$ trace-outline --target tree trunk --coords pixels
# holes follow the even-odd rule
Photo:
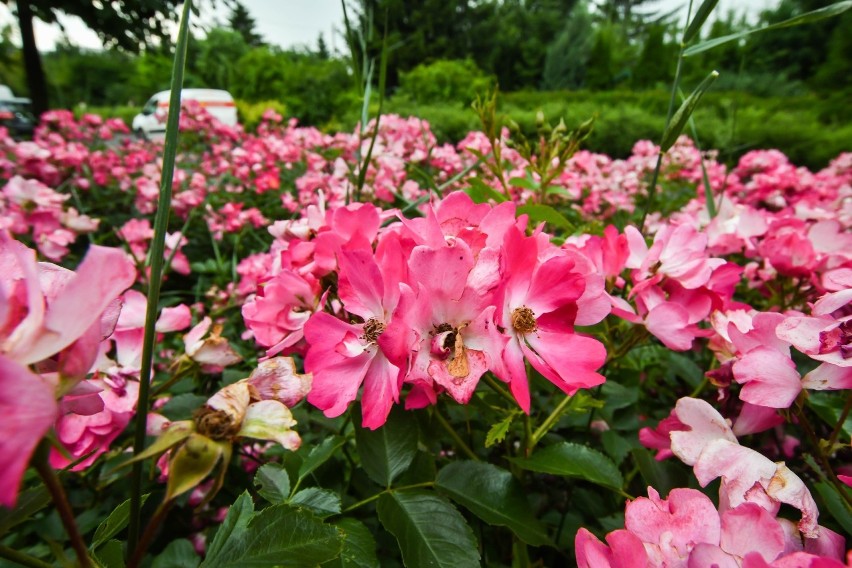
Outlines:
[[[28,0],[17,0],[17,13],[22,41],[24,63],[33,112],[38,117],[49,108],[47,89],[39,52],[35,40],[33,28],[33,17]]]

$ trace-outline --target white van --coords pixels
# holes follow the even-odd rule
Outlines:
[[[196,101],[212,115],[225,125],[232,126],[237,125],[237,109],[232,95],[226,91],[215,89],[183,89],[181,93],[181,101],[191,100]],[[152,96],[145,105],[142,111],[134,117],[132,124],[132,131],[144,137],[161,137],[165,134],[167,112],[169,107],[170,91],[162,91]]]

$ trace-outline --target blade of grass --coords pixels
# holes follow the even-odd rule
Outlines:
[[[167,121],[158,207],[154,227],[155,231],[149,256],[150,274],[140,376],[139,392],[135,419],[134,454],[140,453],[145,445],[146,427],[155,335],[154,328],[158,313],[158,307],[164,259],[164,248],[171,204],[173,178],[177,149],[181,95],[187,51],[190,12],[192,1],[186,0],[181,19],[173,64],[169,110]],[[132,557],[138,544],[140,532],[142,461],[134,463],[131,474],[131,495],[128,540],[128,558]]]
[[[372,155],[379,130],[383,107],[386,82],[388,54],[387,35],[387,13],[386,11],[381,55],[379,77],[379,102],[375,124],[370,143],[367,153],[359,169],[359,173],[355,193],[355,200],[360,202],[362,192],[366,179],[366,175]],[[369,93],[365,97],[365,107],[367,106]],[[371,87],[368,83],[367,88]]]

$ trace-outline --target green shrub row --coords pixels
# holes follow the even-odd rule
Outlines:
[[[733,161],[749,150],[760,148],[778,148],[795,163],[819,170],[841,152],[852,151],[852,127],[846,106],[833,99],[821,99],[813,95],[790,97],[764,98],[733,92],[710,92],[705,95],[694,115],[701,147],[718,149],[724,159]],[[584,144],[587,149],[619,158],[628,157],[635,142],[642,139],[660,140],[668,103],[668,94],[663,91],[630,92],[626,91],[593,92],[581,91],[502,93],[499,107],[501,114],[514,120],[527,135],[535,134],[535,116],[540,109],[553,124],[562,116],[570,129],[593,116],[597,117],[592,135]],[[383,112],[417,116],[426,119],[440,142],[458,142],[470,131],[480,128],[478,119],[467,103],[429,102],[418,103],[409,96],[395,96],[386,101]],[[249,130],[255,128],[264,110],[269,107],[286,116],[287,105],[275,102],[248,103],[238,101],[240,119]],[[361,107],[354,101],[340,110],[323,127],[327,130],[350,130],[359,119]],[[107,117],[120,117],[129,124],[139,109],[132,107],[95,108],[76,109],[77,114],[91,112]]]

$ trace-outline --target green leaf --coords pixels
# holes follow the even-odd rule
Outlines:
[[[380,566],[376,553],[376,543],[369,529],[361,522],[351,518],[343,518],[334,523],[344,534],[343,548],[336,565],[342,568],[379,568]]]
[[[514,187],[536,191],[539,189],[539,185],[535,181],[531,179],[519,177],[515,177],[508,180],[508,184]]]
[[[707,19],[717,4],[719,0],[704,0],[683,35],[682,42],[684,45],[688,43],[696,36]]]
[[[314,471],[334,455],[337,450],[344,444],[345,440],[339,436],[332,436],[327,438],[320,444],[312,448],[310,452],[303,462],[299,469],[299,475],[298,482],[300,482],[308,475]]]
[[[821,498],[825,508],[844,530],[848,534],[852,534],[852,514],[845,505],[842,495],[840,495],[835,487],[826,482],[820,482],[816,484],[816,488]]]
[[[90,550],[94,550],[114,537],[129,524],[130,500],[128,499],[116,507],[105,520],[100,523],[94,534],[90,548]],[[142,507],[150,494],[143,494],[140,499],[141,503]]]
[[[617,465],[621,464],[632,448],[631,444],[618,432],[614,430],[608,430],[601,433],[601,442],[606,452],[614,461]]]
[[[288,503],[295,505],[303,506],[309,509],[320,518],[324,518],[341,512],[341,501],[340,496],[331,491],[315,487],[311,487],[300,491],[293,496]]]
[[[580,478],[610,488],[621,490],[623,483],[622,475],[610,458],[597,450],[575,443],[564,442],[539,449],[530,458],[509,458],[513,463],[526,470],[538,472]]]
[[[673,488],[686,486],[688,482],[688,473],[684,466],[671,460],[663,461],[656,461],[651,452],[644,448],[633,448],[631,453],[638,466],[645,485],[654,487],[664,498]]]
[[[475,203],[485,203],[492,200],[498,203],[506,201],[506,197],[484,182],[479,178],[474,177],[467,180],[471,185],[463,190],[468,194]]]
[[[124,548],[122,543],[117,540],[110,540],[101,546],[98,550],[94,551],[93,555],[99,565],[105,568],[125,568],[124,553]]]
[[[239,533],[233,533],[222,548],[209,552],[201,568],[250,567],[269,567],[278,566],[297,567],[314,566],[335,558],[340,554],[344,534],[335,526],[326,524],[308,511],[282,504],[271,506],[254,515],[245,530]]]
[[[251,496],[245,490],[230,507],[224,520],[217,530],[212,542],[207,551],[207,559],[214,558],[222,554],[225,549],[232,544],[240,541],[244,538],[247,527],[254,514],[254,505]]]
[[[747,37],[752,34],[788,27],[811,23],[823,19],[839,15],[852,7],[852,0],[846,0],[815,10],[811,11],[777,23],[758,28],[754,28],[740,32],[720,37],[707,40],[685,50],[683,55],[686,57],[698,54],[718,46]]]
[[[550,224],[554,228],[560,228],[572,233],[574,229],[573,224],[563,215],[551,206],[539,204],[526,204],[517,208],[517,215],[526,214],[528,215],[532,224],[537,224],[543,222]]]
[[[704,378],[704,371],[691,359],[680,353],[669,351],[667,355],[668,361],[667,360],[668,371],[675,376],[680,377],[686,381],[690,386],[694,388],[698,386]]]
[[[673,116],[664,133],[661,145],[661,152],[668,151],[680,135],[698,103],[706,91],[719,75],[718,71],[712,71],[699,85],[683,102]]]
[[[431,492],[415,491],[397,491],[383,494],[379,499],[377,507],[379,519],[385,529],[395,536],[399,544],[405,566],[409,568],[446,568],[480,567],[478,547],[472,531],[460,513],[445,499]]]
[[[544,527],[535,517],[520,485],[509,471],[487,463],[468,461],[456,461],[444,467],[437,476],[436,487],[445,493],[453,500],[469,510],[488,524],[508,527],[525,543],[535,546],[547,544],[549,540]]]
[[[159,411],[171,421],[191,419],[194,411],[206,403],[207,397],[189,393],[173,396]]]
[[[19,494],[16,506],[12,509],[7,509],[4,507],[0,507],[0,536],[4,535],[13,527],[29,519],[36,513],[52,502],[52,497],[43,484],[23,491]]]
[[[225,444],[230,449],[230,441],[216,442],[200,434],[194,433],[187,438],[187,442],[177,450],[169,465],[169,474],[165,501],[170,500],[192,489],[202,482],[213,470],[216,465],[223,456]]]
[[[401,407],[397,406],[392,409],[385,425],[375,430],[370,430],[359,427],[355,428],[357,448],[361,458],[361,465],[369,476],[377,483],[388,488],[396,477],[407,469],[416,455],[418,435],[417,424],[414,416],[405,412]],[[358,425],[361,421],[360,412],[356,408],[353,420]]]
[[[153,561],[152,568],[194,568],[199,565],[200,559],[190,541],[186,539],[179,539],[171,541],[160,554]]]
[[[254,479],[254,483],[258,488],[258,494],[272,504],[279,504],[287,501],[290,493],[290,481],[289,476],[283,465],[270,463],[262,466],[258,469]]]
[[[166,431],[159,436],[153,443],[131,459],[121,464],[118,468],[152,457],[158,456],[187,439],[194,432],[195,428],[194,422],[188,420],[186,421],[172,422]]]
[[[835,396],[828,392],[810,391],[807,400],[808,407],[815,411],[818,416],[833,430],[843,414],[844,398]],[[852,438],[852,415],[847,415],[842,426],[839,441]]]
[[[486,448],[493,446],[494,444],[502,442],[505,438],[512,423],[517,415],[518,414],[514,412],[509,414],[502,420],[491,426],[486,436],[485,445]]]

